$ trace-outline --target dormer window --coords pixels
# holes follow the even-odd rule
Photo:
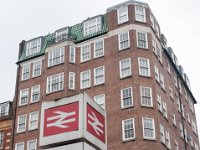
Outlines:
[[[4,103],[0,105],[0,117],[1,117],[5,116],[9,114],[9,103]]]
[[[102,16],[97,16],[99,17],[95,17],[87,20],[83,22],[83,35],[86,36],[96,33],[102,30]]]
[[[60,29],[55,32],[56,36],[56,42],[59,42],[67,39],[69,34],[69,28],[67,27]]]
[[[36,39],[35,39],[28,42],[27,41],[26,48],[26,56],[28,56],[36,54],[36,53],[40,52],[41,48],[42,37],[41,39],[41,37]]]

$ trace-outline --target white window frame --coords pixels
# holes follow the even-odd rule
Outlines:
[[[156,51],[159,62],[162,64],[162,49],[158,43],[156,45]]]
[[[183,125],[182,123],[179,124],[180,130],[180,134],[182,138],[184,138]]]
[[[165,131],[166,141],[166,147],[169,149],[171,149],[171,144],[169,131]]]
[[[187,117],[188,123],[191,124],[190,114],[188,112]]]
[[[93,18],[92,18],[83,22],[83,36],[87,36],[95,34],[98,32],[102,30],[102,16],[98,16]]]
[[[169,62],[168,61],[166,62],[167,66],[167,71],[171,76],[171,68]]]
[[[195,150],[199,150],[199,147],[197,143],[195,141],[194,144],[194,148]]]
[[[4,145],[4,131],[2,131],[4,130],[0,131],[0,149],[3,149]]]
[[[175,140],[175,150],[179,150],[179,145],[177,140]]]
[[[164,76],[161,72],[160,75],[160,85],[163,90],[165,90],[165,85]]]
[[[135,6],[135,20],[141,22],[146,22],[146,16],[145,7],[141,6]],[[141,8],[140,9],[142,8],[142,13],[137,11],[137,8]],[[143,19],[141,19],[141,16],[142,16]],[[139,15],[140,17],[138,17]]]
[[[176,88],[178,88],[178,84],[177,77],[176,73],[174,71],[174,81]]]
[[[150,14],[150,18],[151,26],[155,31],[155,23],[154,18],[152,14]]]
[[[87,70],[80,73],[80,88],[83,89],[89,88],[91,85],[91,70]],[[88,85],[87,86],[83,86],[83,82],[84,80],[88,80]],[[86,73],[88,73],[88,78],[84,79],[83,80],[83,75]]]
[[[181,112],[180,99],[178,97],[177,100],[178,111]]]
[[[131,119],[122,120],[122,129],[123,141],[126,141],[135,139],[135,123],[134,118],[129,118]],[[132,135],[133,133],[133,137],[126,138],[125,135],[125,123],[129,121],[132,122],[132,128],[126,130],[133,130]]]
[[[3,103],[1,104],[0,105],[0,117],[1,117],[5,116],[9,114],[9,111],[10,107],[9,109],[10,105],[9,103]]]
[[[34,103],[39,101],[40,99],[40,85],[34,85],[36,86],[32,86],[31,91],[31,103]],[[39,95],[37,96],[38,98],[39,99],[33,100],[33,97],[36,95]],[[35,89],[38,88],[37,90]],[[34,92],[34,90],[35,90],[35,91]]]
[[[159,68],[158,70],[158,68],[155,64],[154,67],[155,78],[158,83],[160,83]]]
[[[65,47],[62,47],[55,49],[48,52],[48,67],[51,67],[64,63],[65,59]]]
[[[192,149],[194,147],[194,143],[193,138],[194,137],[190,136],[190,142]]]
[[[182,111],[182,115],[184,119],[185,118],[185,114],[184,107],[185,107],[182,103],[181,107]]]
[[[35,130],[35,129],[38,129],[38,122],[39,122],[39,112],[37,111],[29,113],[29,130]],[[35,119],[33,120],[33,116],[32,115],[35,114],[37,119]],[[37,125],[33,127],[30,126],[35,123]],[[36,122],[36,123],[35,122]]]
[[[160,32],[158,23],[155,23],[155,30],[156,34],[158,37],[159,39],[160,35]]]
[[[24,148],[24,142],[19,142],[21,143],[16,143],[15,146],[15,150],[24,150],[25,146]],[[18,149],[18,145],[19,146],[22,145],[23,149]]]
[[[173,114],[172,118],[172,122],[175,127],[176,125],[176,114]]]
[[[71,90],[75,90],[75,72],[69,72],[68,86],[69,89]]]
[[[94,101],[105,110],[105,94],[102,94],[94,96]]]
[[[156,137],[156,134],[155,134],[155,122],[154,122],[154,118],[147,118],[147,117],[142,117],[142,125],[143,125],[143,138],[148,140],[155,140]],[[147,137],[147,136],[145,136],[145,128],[144,128],[144,121],[146,118],[147,120],[151,120],[152,121],[152,129],[149,128],[150,130],[152,130],[153,133],[153,137]],[[148,128],[147,128],[148,129]]]
[[[100,85],[105,83],[105,67],[103,66],[99,66],[101,67],[94,68],[94,85]],[[100,69],[102,69],[102,73],[101,71],[100,74],[99,74],[96,72]],[[98,81],[99,78],[102,78],[100,80],[102,81]]]
[[[148,34],[146,32],[138,31],[136,32],[137,42],[137,47],[140,48],[144,49],[148,49]],[[145,39],[139,39],[139,34],[144,34],[142,36],[146,35],[145,36]],[[143,42],[142,45],[139,45],[140,42]]]
[[[20,90],[20,97],[19,102],[19,106],[23,106],[28,104],[29,98],[29,88],[24,89]],[[22,103],[22,98],[26,98],[26,102],[24,103]],[[27,94],[22,94],[25,93]]]
[[[26,45],[26,56],[29,56],[37,53],[40,52],[42,43],[42,39],[40,38],[36,38],[38,39],[34,39],[32,40],[27,42]]]
[[[163,101],[162,103],[164,104],[162,104],[163,108],[163,115],[167,120],[168,116],[167,107],[167,103]]]
[[[158,111],[161,111],[159,112],[163,113],[162,100],[161,96],[159,96],[161,95],[157,93],[157,99]]]
[[[121,108],[123,109],[128,108],[133,106],[133,94],[132,87],[129,87],[121,89]],[[126,100],[128,98],[129,100],[130,105],[125,106],[124,104],[124,100]],[[124,97],[124,91],[125,91],[128,90],[128,97],[126,97]],[[126,96],[127,96],[127,92],[126,91]],[[130,90],[130,94],[129,92]]]
[[[150,87],[144,86],[140,86],[140,92],[141,106],[148,107],[153,107],[153,101],[152,92],[152,88]],[[150,101],[149,100],[150,104],[151,105],[144,104],[143,102],[143,98],[148,98]],[[141,90],[146,89],[147,90],[148,89],[149,90],[149,94],[151,95],[147,96],[149,95],[143,95],[143,91]]]
[[[75,63],[76,61],[76,47],[72,46],[70,46],[69,49],[69,62],[71,63]]]
[[[173,91],[171,87],[169,85],[169,94],[172,99],[174,98],[173,95]]]
[[[124,78],[128,77],[132,75],[131,59],[132,58],[126,58],[128,59],[123,59],[119,61],[120,75],[121,80],[123,78]],[[122,67],[122,63],[126,61],[128,61],[126,65],[128,65],[124,67],[123,65]],[[125,72],[128,72],[128,74],[123,75],[123,73],[124,69],[125,70],[129,70]]]
[[[40,61],[35,61],[33,64],[32,77],[37,77],[41,75],[42,71],[42,60],[38,60]]]
[[[130,42],[129,31],[126,32],[118,34],[118,39],[119,51],[124,50],[130,47]]]
[[[148,58],[144,58],[138,57],[138,61],[139,71],[139,75],[141,76],[150,77],[151,76],[150,67],[150,62]],[[142,67],[141,60],[145,60],[147,64],[147,66],[143,66]],[[144,69],[147,70],[147,74],[144,74],[142,70]]]
[[[22,114],[24,115],[19,115],[17,118],[17,133],[21,133],[26,131],[26,124],[27,118],[27,114]],[[20,122],[20,117],[25,117],[24,122],[20,123],[19,120]],[[20,130],[19,129],[20,125],[24,125],[24,129]]]
[[[197,128],[196,123],[193,119],[192,122],[192,128],[193,132],[197,135]]]
[[[104,40],[99,40],[95,42],[94,43],[94,58],[99,58],[104,56]],[[102,48],[100,47],[100,48],[96,45],[100,43],[101,43],[100,46],[102,44]]]
[[[64,88],[64,72],[60,73],[48,76],[47,79],[46,87],[46,91],[47,95],[49,93],[51,93],[63,90]],[[53,85],[53,81],[56,82],[53,80],[59,81],[55,83],[54,84],[56,84],[58,87],[58,89],[53,89]]]
[[[128,6],[124,6],[117,9],[117,14],[118,24],[121,24],[127,22],[129,20],[128,17]],[[119,18],[123,18],[122,17],[126,19],[121,19]]]
[[[88,44],[81,47],[81,56],[80,54],[81,59],[80,57],[81,63],[91,60],[91,46],[92,45]],[[83,51],[86,50],[86,52]]]
[[[161,143],[165,144],[165,132],[164,127],[161,123],[160,126],[160,137]]]
[[[28,64],[24,64],[22,67],[22,75],[21,79],[22,81],[30,79],[30,72],[31,64],[30,63]]]
[[[37,139],[33,139],[35,140],[31,140],[27,142],[27,150],[31,150],[36,150],[37,148]],[[34,149],[31,148],[31,149],[30,148],[30,146],[31,142],[35,142],[35,144]]]

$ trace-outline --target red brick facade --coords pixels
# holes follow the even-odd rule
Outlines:
[[[199,145],[198,140],[198,136],[193,132],[191,123],[188,123],[187,114],[189,114],[191,120],[196,121],[195,113],[193,113],[190,109],[188,100],[185,100],[185,92],[194,104],[193,96],[190,96],[191,93],[178,72],[176,67],[171,60],[165,49],[161,48],[162,54],[161,53],[162,62],[159,62],[158,57],[153,53],[152,40],[154,37],[160,46],[160,38],[156,36],[155,32],[151,27],[150,16],[151,12],[147,4],[143,5],[145,9],[146,22],[139,22],[135,20],[135,6],[138,3],[128,4],[128,21],[118,26],[117,19],[117,7],[107,11],[106,15],[109,32],[103,35],[89,39],[83,42],[74,44],[72,41],[66,41],[60,44],[47,47],[45,55],[43,56],[26,61],[19,64],[19,69],[18,73],[20,76],[17,84],[19,85],[16,93],[17,101],[15,124],[14,145],[17,143],[24,142],[25,150],[27,146],[27,141],[37,139],[37,146],[39,142],[39,133],[40,121],[37,129],[30,131],[28,129],[30,112],[39,111],[39,117],[40,115],[40,111],[41,103],[45,101],[58,100],[61,98],[77,94],[81,92],[85,92],[92,98],[96,95],[105,94],[105,109],[107,113],[107,144],[108,150],[125,150],[132,149],[136,150],[157,149],[162,150],[166,149],[166,145],[162,144],[160,138],[160,124],[163,124],[165,128],[169,133],[170,137],[171,149],[175,150],[175,141],[177,141],[179,149],[183,150],[186,146],[187,150],[192,149],[190,142],[186,143],[184,139],[180,137],[180,129],[179,124],[183,123],[188,135]],[[64,72],[64,89],[60,91],[49,94],[46,94],[47,76],[63,72]],[[65,48],[64,63],[52,67],[48,67],[48,51],[58,48],[63,44]],[[130,118],[134,118],[135,124],[135,138],[136,139],[124,142],[122,136],[122,120],[128,119]],[[142,117],[154,118],[155,124],[155,139],[151,140],[144,139],[143,136]],[[132,87],[133,97],[133,106],[126,109],[121,109],[121,99],[120,90],[128,87]],[[141,105],[141,101],[140,86],[151,87],[152,91],[153,107],[145,107]],[[119,61],[127,58],[131,58],[131,67],[132,75],[124,79],[120,79],[120,72]],[[139,75],[138,57],[148,58],[150,62],[150,77],[146,77]],[[91,70],[91,86],[85,90],[80,89],[80,72],[87,70]],[[100,66],[105,66],[105,83],[103,84],[94,86],[94,68],[99,67]],[[129,31],[129,35],[130,47],[124,50],[120,51],[119,50],[118,34],[124,31]],[[80,57],[81,46],[86,43],[89,43],[91,47],[91,60],[83,63],[80,62]],[[147,33],[148,45],[148,49],[137,48],[137,31],[142,31]],[[94,58],[94,42],[98,39],[104,39],[104,56],[99,58]],[[32,79],[32,62],[38,59],[42,59],[42,71],[41,76]],[[161,96],[163,101],[166,102],[168,115],[167,119],[158,111],[157,102],[157,93]],[[30,103],[31,93],[31,87],[40,84],[40,101],[35,103]],[[17,129],[18,115],[27,114],[26,125],[26,130],[21,133],[17,133]],[[29,98],[28,103],[24,106],[19,106],[20,90],[24,89],[29,88]],[[30,79],[21,82],[22,66],[27,63],[31,63],[30,75]],[[156,82],[154,68],[155,64],[158,68],[159,72],[163,74],[165,83],[165,90],[161,89],[160,84]],[[75,72],[76,74],[75,90],[69,90],[68,87],[69,79],[68,75],[70,71]],[[69,45],[74,45],[76,48],[76,64],[69,63]],[[174,72],[181,82],[182,86],[182,94],[180,94],[178,89],[174,83]],[[185,120],[178,110],[177,103],[177,98],[179,98],[184,108]],[[172,121],[174,113],[176,117],[176,126],[173,125]],[[169,63],[171,71],[171,75],[167,72],[167,63]],[[170,96],[169,87],[171,87],[173,94],[173,100]]]

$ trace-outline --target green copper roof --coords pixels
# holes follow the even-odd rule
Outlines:
[[[73,26],[69,27],[70,29],[70,33],[68,39],[70,39],[77,43],[87,40],[94,37],[99,36],[108,32],[108,28],[107,24],[106,17],[105,15],[102,15],[103,19],[102,26],[102,30],[93,34],[91,34],[87,36],[83,36],[83,23],[80,23]],[[24,44],[24,46],[20,57],[17,63],[21,63],[22,62],[45,54],[45,50],[47,47],[52,45],[56,43],[55,38],[55,33],[51,33],[53,34],[49,34],[44,37],[44,41],[42,45],[41,51],[37,53],[32,55],[26,56],[26,48]]]

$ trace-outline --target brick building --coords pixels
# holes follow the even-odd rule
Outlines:
[[[13,120],[12,113],[12,103],[8,101],[6,102],[4,102],[0,104],[0,150],[11,150],[11,146],[12,140],[11,141],[12,136],[11,138],[12,132],[12,118]]]
[[[106,110],[107,116],[107,146],[108,150],[146,149],[165,149],[182,150],[199,149],[199,143],[194,106],[196,102],[191,91],[189,80],[183,69],[179,64],[176,56],[171,48],[167,46],[167,41],[164,35],[161,33],[159,25],[148,4],[131,0],[106,9],[106,14],[95,16],[73,26],[62,28],[49,35],[37,37],[28,41],[22,41],[19,46],[18,71],[15,99],[16,108],[14,132],[14,146],[16,150],[31,149],[39,149],[40,108],[42,102],[56,100],[83,92],[87,93],[93,99]]]

